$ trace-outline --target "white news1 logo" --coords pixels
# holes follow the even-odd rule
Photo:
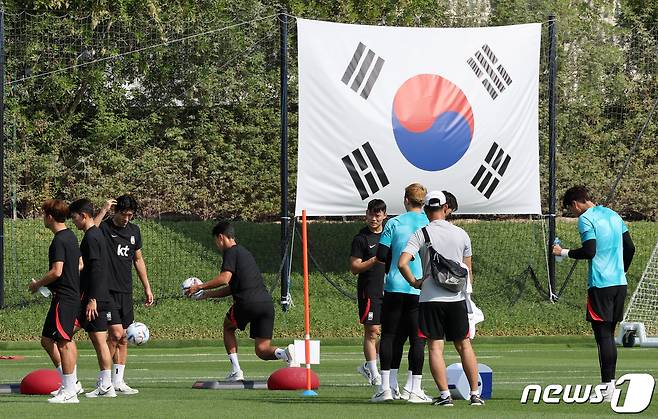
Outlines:
[[[597,386],[587,385],[568,385],[564,386],[556,384],[549,385],[544,388],[537,384],[526,385],[523,391],[520,402],[526,405],[531,392],[535,391],[531,403],[537,404],[541,401],[548,404],[557,404],[563,402],[567,404],[581,404],[586,403],[597,404],[603,402],[603,393],[608,386],[602,384]],[[615,388],[610,401],[612,410],[618,413],[639,413],[643,411],[650,405],[655,385],[655,381],[651,374],[625,374],[616,381],[616,387],[628,383],[623,404],[619,405],[623,389]]]

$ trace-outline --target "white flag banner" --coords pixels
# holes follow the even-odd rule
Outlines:
[[[354,25],[298,19],[299,113],[299,141],[296,216],[305,208],[308,215],[363,215],[369,199],[380,198],[386,202],[389,214],[404,213],[403,188],[416,181],[430,190],[448,190],[456,196],[461,214],[540,214],[538,126],[538,97],[541,24],[475,28],[413,28]]]

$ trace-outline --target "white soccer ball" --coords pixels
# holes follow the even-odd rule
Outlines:
[[[181,293],[183,296],[187,296],[186,293],[189,288],[193,285],[199,285],[203,283],[199,278],[194,277],[190,277],[183,281],[181,285]]]
[[[127,339],[130,344],[139,346],[144,344],[149,341],[150,335],[149,330],[145,324],[138,322],[133,322],[128,328],[126,332],[127,334]]]

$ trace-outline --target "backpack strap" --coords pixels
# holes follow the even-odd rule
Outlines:
[[[426,245],[427,245],[432,248],[432,244],[428,233],[426,227],[422,227],[421,229],[425,240]]]

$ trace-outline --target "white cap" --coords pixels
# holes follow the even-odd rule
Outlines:
[[[439,191],[431,191],[426,194],[424,201],[424,205],[430,207],[440,207],[448,202],[443,192]]]

